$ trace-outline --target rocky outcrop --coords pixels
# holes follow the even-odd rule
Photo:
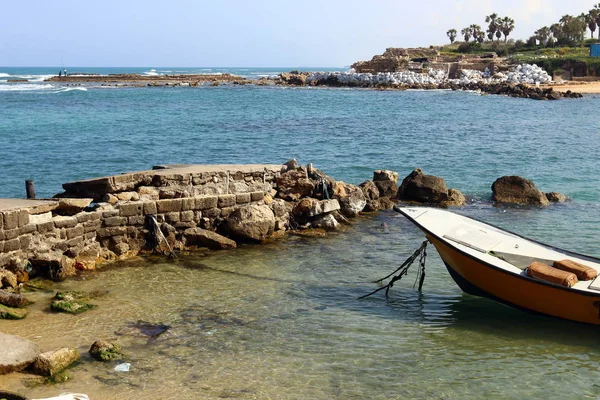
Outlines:
[[[306,168],[302,167],[301,168],[289,170],[278,177],[276,181],[277,193],[278,197],[287,201],[296,201],[303,197],[311,196],[316,188],[316,182],[309,178]]]
[[[188,246],[198,246],[205,247],[216,250],[233,249],[237,247],[236,242],[217,233],[209,230],[198,228],[190,228],[184,231],[184,236]]]
[[[34,343],[18,337],[2,333],[0,333],[0,356],[0,374],[8,374],[8,373],[21,371],[31,365],[40,352],[39,347]]]
[[[374,56],[370,61],[360,61],[355,63],[351,66],[356,72],[363,73],[392,72],[400,71],[408,68],[410,60],[416,59],[435,60],[439,54],[436,50],[428,48],[388,48],[383,54]]]
[[[301,86],[305,85],[308,77],[310,73],[304,72],[296,71],[292,71],[288,73],[280,73],[279,77],[283,83],[293,85]]]
[[[550,193],[545,193],[545,195],[549,202],[554,203],[561,203],[569,201],[569,197],[561,193],[557,192],[548,192]]]
[[[379,191],[379,196],[382,197],[394,198],[397,196],[398,186],[398,173],[393,171],[385,170],[374,170],[373,182]]]
[[[79,352],[75,349],[71,348],[63,348],[46,352],[39,354],[35,359],[33,366],[34,371],[39,374],[45,376],[53,376],[62,371],[79,360],[80,356]]]
[[[364,209],[367,203],[366,197],[360,187],[342,182],[335,182],[333,186],[333,197],[338,200],[343,215],[352,218],[358,216]]]
[[[538,189],[532,181],[519,176],[504,176],[499,178],[492,184],[493,200],[499,203],[504,203],[523,204],[539,206],[549,206],[549,201],[545,194]]]
[[[307,219],[336,211],[341,209],[339,202],[335,199],[331,200],[320,200],[312,198],[305,198],[298,202],[294,208],[293,213],[295,217],[303,219]]]
[[[225,233],[235,238],[242,240],[259,242],[264,240],[270,236],[274,231],[275,227],[275,217],[272,210],[266,205],[250,205],[233,211],[225,220],[221,227]]]
[[[363,192],[366,200],[366,204],[364,210],[365,211],[370,212],[379,210],[379,190],[373,181],[369,180],[360,184],[359,186]]]
[[[424,174],[419,167],[410,173],[403,181],[399,188],[397,197],[399,200],[420,202],[421,203],[447,205],[463,205],[466,201],[461,192],[455,189],[448,189],[444,179],[436,176]]]

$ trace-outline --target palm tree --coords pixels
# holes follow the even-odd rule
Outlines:
[[[495,34],[498,29],[498,13],[494,13],[486,17],[485,22],[488,23],[487,35],[489,39],[493,41],[493,38]]]
[[[507,40],[507,38],[510,34],[515,28],[515,23],[514,19],[507,17],[505,17],[499,21],[499,29],[504,35],[505,43]]]
[[[552,33],[549,27],[545,26],[535,31],[535,36],[537,40],[541,43],[545,45],[547,44],[551,37]]]
[[[597,26],[600,26],[600,3],[599,3],[594,6],[594,10],[597,11],[596,18],[596,20],[595,21]],[[599,33],[598,34],[598,39],[600,39],[600,29],[598,29]]]
[[[597,21],[600,15],[600,10],[598,9],[593,9],[588,12],[588,13],[585,18],[589,29],[591,33],[591,38],[594,38],[594,33],[596,30],[598,25]]]
[[[480,37],[483,37],[483,32],[480,26],[476,24],[472,24],[469,28],[471,29],[473,38],[478,41],[480,40]]]
[[[457,33],[456,29],[451,29],[446,32],[446,33],[449,38],[451,42],[451,44],[454,43],[455,40],[457,36]]]
[[[461,30],[461,34],[463,35],[465,42],[467,42],[468,43],[473,33],[471,26],[466,28],[464,28]]]

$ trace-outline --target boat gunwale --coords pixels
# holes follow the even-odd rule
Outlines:
[[[434,237],[445,244],[449,246],[460,254],[480,263],[487,267],[515,277],[520,278],[535,284],[539,284],[553,288],[563,290],[571,293],[575,293],[591,297],[600,297],[600,292],[596,293],[587,290],[575,288],[570,288],[530,277],[526,275],[518,274],[507,270],[501,267],[494,265],[463,250],[457,247],[450,241],[432,232],[403,211],[401,207],[395,206],[394,210],[401,214],[425,233]],[[480,223],[487,225],[499,230],[516,236],[520,238],[567,255],[586,259],[600,264],[600,258],[590,256],[566,250],[531,239],[481,220],[444,210],[441,210],[430,207],[406,207],[404,208],[434,210],[447,212]],[[446,260],[441,260],[446,264]],[[477,287],[474,283],[469,282]]]

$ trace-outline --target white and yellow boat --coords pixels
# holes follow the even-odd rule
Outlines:
[[[467,293],[492,299],[516,308],[570,320],[593,324],[600,324],[600,259],[571,252],[537,242],[479,221],[441,209],[413,207],[396,207],[396,211],[400,212],[424,232],[427,238],[435,247],[455,282]],[[574,266],[575,271],[565,267]]]

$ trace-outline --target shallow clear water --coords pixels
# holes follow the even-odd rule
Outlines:
[[[362,218],[345,231],[316,239],[294,237],[263,246],[249,246],[230,252],[188,255],[174,262],[140,260],[59,284],[55,288],[109,291],[95,301],[100,307],[77,317],[45,313],[49,293],[32,295],[38,301],[25,321],[0,321],[0,330],[33,339],[45,349],[61,346],[76,346],[84,353],[94,340],[116,338],[114,332],[137,320],[171,324],[172,329],[149,344],[145,338],[120,336],[133,370],[119,375],[111,370],[115,366],[86,361],[70,372],[73,379],[56,387],[24,388],[23,374],[0,378],[1,387],[40,397],[67,391],[84,391],[96,399],[153,398],[267,398],[288,399],[524,397],[579,398],[600,396],[596,381],[600,352],[597,328],[526,314],[484,299],[462,294],[433,250],[428,257],[426,282],[422,294],[413,289],[414,273],[393,289],[389,300],[380,295],[361,301],[355,299],[377,287],[371,281],[393,271],[423,241],[423,236],[404,219],[390,212]],[[551,244],[592,255],[600,254],[597,237],[600,206],[598,180],[599,128],[595,113],[600,101],[592,97],[572,101],[540,102],[458,92],[385,92],[361,90],[300,89],[252,87],[95,89],[57,93],[53,90],[0,92],[0,196],[22,196],[24,179],[35,179],[39,194],[50,197],[66,181],[145,168],[157,163],[276,163],[295,157],[302,163],[311,162],[334,178],[357,184],[372,177],[373,169],[390,168],[405,176],[416,166],[441,177],[471,197],[470,205],[457,211]],[[532,179],[543,191],[560,191],[572,197],[571,202],[542,209],[523,207],[495,207],[489,203],[491,183],[500,176],[514,174]]]

